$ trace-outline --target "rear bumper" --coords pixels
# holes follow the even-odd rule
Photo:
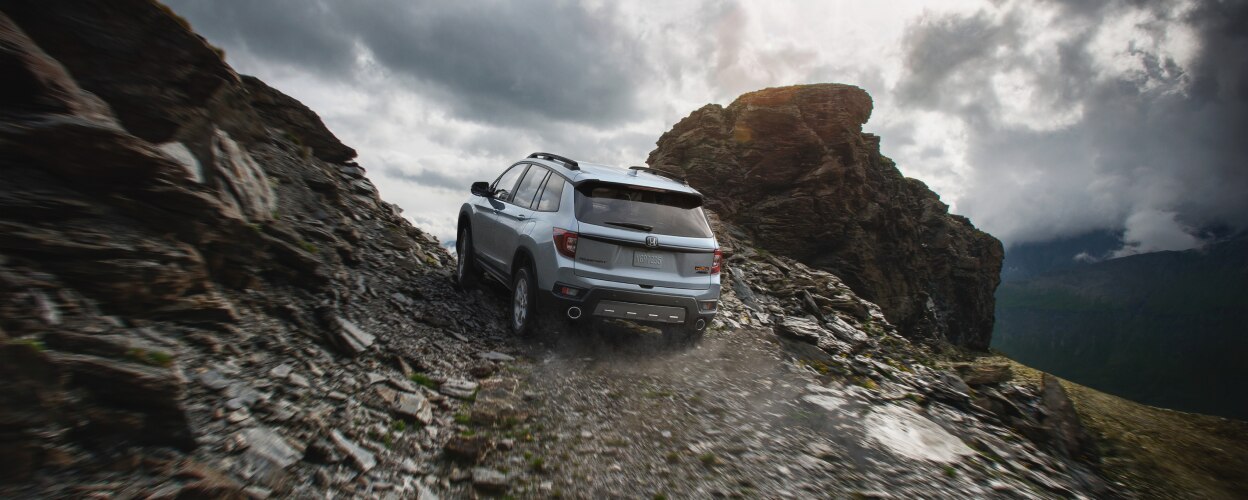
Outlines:
[[[685,325],[693,327],[699,318],[708,323],[717,315],[717,309],[703,312],[698,306],[700,301],[719,300],[719,287],[709,290],[683,291],[679,294],[649,291],[625,290],[601,287],[589,288],[580,300],[557,295],[551,290],[545,290],[538,295],[542,307],[566,316],[570,307],[580,308],[582,318],[597,317],[612,317],[644,322]],[[563,285],[557,282],[556,287]]]

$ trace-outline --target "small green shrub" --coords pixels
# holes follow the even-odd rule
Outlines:
[[[151,366],[164,367],[169,367],[173,361],[173,356],[168,353],[160,351],[150,351],[138,348],[134,348],[127,351],[125,355],[130,360]]]
[[[440,384],[426,375],[419,373],[413,373],[409,378],[412,382],[425,387],[433,389],[437,389]]]
[[[319,248],[315,245],[309,242],[304,240],[299,240],[299,246],[309,253],[315,254],[319,253]]]
[[[40,340],[32,338],[20,338],[7,341],[8,345],[15,345],[24,346],[38,352],[42,352],[46,350],[46,346]]]
[[[718,464],[719,460],[715,454],[708,452],[707,453],[701,454],[698,458],[701,463],[706,466],[710,467]]]

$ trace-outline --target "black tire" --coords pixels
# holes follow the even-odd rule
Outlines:
[[[516,272],[512,280],[509,322],[513,334],[520,336],[527,335],[533,331],[538,320],[536,302],[536,277],[528,266],[521,266]]]
[[[465,226],[460,229],[459,237],[456,244],[457,255],[456,282],[460,288],[466,291],[473,289],[479,284],[480,274],[473,251],[471,236],[471,231],[469,226]]]

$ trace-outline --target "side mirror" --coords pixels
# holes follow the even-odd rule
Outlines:
[[[490,189],[488,182],[474,182],[471,186],[471,192],[473,195],[486,197],[487,198],[492,198],[493,194]]]

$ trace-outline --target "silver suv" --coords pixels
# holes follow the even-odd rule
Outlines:
[[[472,288],[485,273],[511,286],[511,329],[519,335],[533,330],[540,311],[575,321],[590,318],[615,318],[661,325],[668,337],[695,342],[716,313],[720,290],[721,251],[701,208],[703,196],[674,175],[644,167],[619,168],[575,161],[549,153],[535,153],[505,170],[493,183],[477,182],[471,186],[472,197],[460,208],[456,246],[458,258],[457,280],[463,288]]]

